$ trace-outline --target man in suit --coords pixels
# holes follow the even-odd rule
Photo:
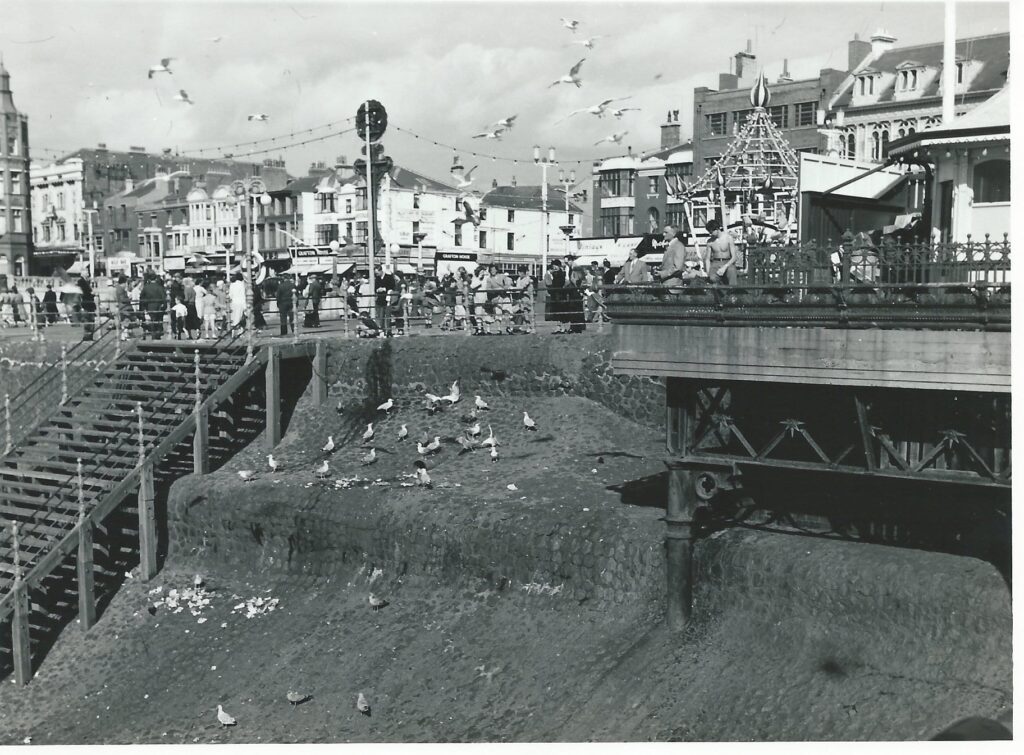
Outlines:
[[[294,295],[295,287],[290,274],[285,273],[282,278],[278,286],[276,297],[280,320],[280,335],[284,336],[288,334],[288,327],[290,322],[293,331],[294,329]]]
[[[311,307],[308,320],[310,327],[321,327],[319,312],[323,293],[322,286],[316,273],[310,273],[307,284],[306,295],[309,300]]]
[[[673,225],[666,225],[664,229],[664,239],[668,244],[663,256],[662,264],[657,273],[658,281],[665,285],[678,285],[682,283],[682,278],[685,267],[685,246],[677,237],[678,228]]]

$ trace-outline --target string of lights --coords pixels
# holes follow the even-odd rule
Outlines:
[[[339,125],[352,122],[356,118],[352,116],[347,118],[312,127],[308,129],[302,129],[286,134],[226,145],[181,150],[178,154],[189,155],[200,155],[206,152],[223,152],[238,147],[243,147],[261,144],[294,137],[303,134],[312,133],[321,129],[335,127]]]
[[[229,153],[232,159],[241,157],[245,157],[272,152],[279,152],[312,143],[323,141],[338,136],[354,132],[356,127],[352,127],[343,130],[311,138],[306,140],[285,145],[272,146],[264,149],[251,151],[243,153]],[[228,153],[224,155],[227,157]]]
[[[434,140],[416,133],[408,129],[403,128],[392,123],[390,128],[413,137],[417,140],[426,141],[436,146],[448,149],[460,154],[467,154],[476,157],[509,163],[516,165],[521,164],[528,165],[533,163],[533,159],[523,159],[500,156],[462,148]],[[617,155],[603,155],[590,158],[558,160],[558,164],[577,165],[590,164],[618,157],[643,157],[643,155],[632,155],[626,153]]]

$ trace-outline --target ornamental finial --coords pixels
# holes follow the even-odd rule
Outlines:
[[[770,92],[762,69],[750,93],[750,102],[754,108],[767,108],[770,101]]]

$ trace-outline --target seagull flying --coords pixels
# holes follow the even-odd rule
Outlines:
[[[563,27],[568,29],[575,33],[580,23],[578,20],[574,20],[561,17],[560,19],[562,23]]]
[[[523,423],[525,430],[532,431],[536,431],[537,429],[535,421],[529,416],[527,411],[523,411]]]
[[[398,440],[400,441],[404,440],[408,438],[409,432],[406,424],[402,424],[398,434]]]
[[[614,102],[629,99],[630,95],[625,97],[607,99],[595,105],[575,110],[570,113],[566,118],[567,119],[577,114],[584,113],[589,113],[599,117],[603,117],[606,111],[608,105]]]
[[[482,441],[481,445],[486,446],[490,446],[493,448],[499,445],[493,433],[491,426],[489,424],[488,428],[489,432],[488,438]]]
[[[247,121],[269,121],[269,115],[264,113],[252,113],[247,116]]]
[[[272,473],[273,471],[275,474],[279,467],[279,464],[272,454],[267,456],[267,458],[269,467]]]
[[[333,439],[333,435],[329,435],[326,444],[322,448],[322,453],[330,454],[334,452],[335,448],[335,443]]]
[[[572,41],[571,44],[578,44],[584,46],[587,50],[592,50],[594,46],[594,40],[601,39],[603,35],[596,35],[586,39]]]
[[[217,709],[217,717],[222,726],[233,726],[237,723],[235,718],[229,714],[223,709],[222,705],[218,704]]]
[[[324,459],[321,465],[315,471],[316,476],[320,479],[324,479],[328,476],[329,472],[329,464],[328,460]]]
[[[476,394],[474,403],[475,407],[481,411],[489,409],[489,405],[478,395]]]
[[[505,130],[504,128],[496,128],[492,130],[479,133],[472,136],[473,139],[482,138],[489,139],[500,140]]]
[[[362,692],[359,691],[356,704],[357,710],[364,715],[369,716],[371,715],[371,711],[370,706],[365,696]],[[371,600],[372,602],[372,595]]]
[[[383,403],[377,407],[377,411],[383,411],[389,414],[394,405],[393,398],[389,398]]]
[[[194,105],[195,103],[189,97],[188,93],[182,88],[173,98],[174,100],[186,103],[190,105]]]
[[[599,145],[606,142],[611,143],[619,144],[622,140],[628,133],[628,131],[622,131],[606,137],[596,142],[595,141],[595,146]]]
[[[480,166],[476,165],[463,175],[453,172],[451,173],[452,177],[457,183],[456,189],[465,189],[472,185],[473,182],[472,173]]]
[[[517,115],[513,115],[494,122],[492,125],[500,127],[504,129],[510,129],[512,128],[517,117]]]
[[[428,401],[434,404],[439,403],[443,397],[438,396],[429,392],[425,394]]]
[[[586,58],[582,59],[571,68],[569,74],[563,76],[557,80],[549,84],[548,89],[559,84],[574,84],[577,88],[581,87],[581,80],[579,76],[579,72],[582,65]]]
[[[461,202],[464,214],[455,217],[451,222],[460,227],[466,223],[471,223],[475,226],[478,226],[480,222],[480,218],[474,211],[468,200],[463,198]]]
[[[160,64],[156,66],[150,66],[148,70],[148,78],[152,79],[155,73],[164,73],[173,74],[169,67],[170,62],[175,58],[169,57],[160,59]]]
[[[236,473],[244,482],[248,482],[254,479],[254,472],[251,470],[241,470]]]
[[[366,431],[362,434],[362,441],[365,443],[371,441],[374,437],[374,431],[372,423],[368,423]]]
[[[375,463],[377,460],[375,448],[371,447],[370,451],[360,459],[363,465],[369,465]]]
[[[642,108],[629,107],[624,108],[616,108],[609,111],[616,119],[621,118],[624,113],[630,111],[640,111]]]
[[[210,43],[219,43],[223,38],[223,36],[217,36],[209,39]]]

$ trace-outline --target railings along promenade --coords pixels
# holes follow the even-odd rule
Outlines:
[[[105,389],[99,399],[111,405],[106,414],[116,414],[115,404],[134,403],[134,411],[117,419],[101,421],[93,429],[76,427],[69,417],[59,420],[72,428],[55,430],[56,438],[47,436],[43,442],[69,448],[81,455],[74,470],[62,475],[8,464],[0,473],[13,478],[37,476],[49,481],[50,497],[29,499],[30,508],[19,508],[17,518],[9,514],[0,543],[0,622],[13,612],[12,634],[15,674],[20,684],[31,678],[28,589],[46,590],[42,583],[77,547],[78,551],[78,586],[80,619],[86,629],[95,621],[92,563],[92,532],[134,489],[138,487],[140,560],[144,578],[149,579],[156,571],[156,538],[153,505],[153,478],[155,466],[192,432],[205,439],[209,412],[264,366],[261,358],[245,362],[245,349],[237,344],[243,334],[231,332],[202,346],[207,364],[202,362],[199,349],[194,349],[194,369],[164,371],[147,391],[129,391],[118,399]],[[79,432],[84,436],[103,437],[102,442],[65,439]],[[16,496],[0,492],[0,501],[12,506]],[[4,480],[4,488],[21,487],[21,483]],[[171,345],[175,352],[192,344]],[[20,461],[9,454],[5,460]],[[98,410],[87,410],[95,417]]]
[[[705,277],[671,281],[668,285],[642,284],[604,288],[607,311],[613,322],[640,324],[677,324],[694,323],[733,326],[781,325],[857,328],[900,328],[1010,330],[1010,243],[1006,240],[996,243],[988,241],[957,244],[926,244],[847,249],[836,245],[763,246],[747,249],[744,269],[734,285],[709,284]]]

